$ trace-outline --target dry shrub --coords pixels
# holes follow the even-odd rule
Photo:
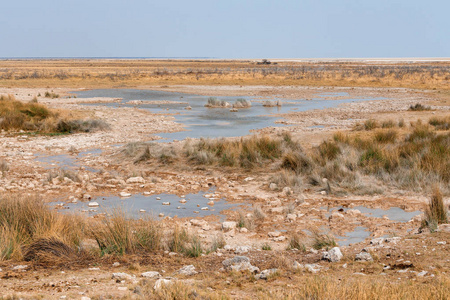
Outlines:
[[[379,143],[394,143],[396,140],[398,133],[397,131],[393,129],[388,129],[390,130],[379,130],[375,133],[374,140]]]
[[[8,196],[2,195],[0,201],[0,260],[16,259],[20,260],[24,258],[24,249],[26,249],[35,243],[39,243],[43,239],[48,239],[57,240],[75,251],[80,247],[82,239],[84,235],[84,223],[79,217],[72,215],[61,215],[50,209],[46,206],[42,200],[36,197],[26,197],[18,198],[14,196]]]
[[[449,130],[450,128],[450,115],[443,117],[433,117],[429,120],[429,124],[435,127],[436,130]]]
[[[80,255],[77,251],[70,247],[66,244],[58,239],[54,237],[44,238],[38,239],[29,245],[25,247],[24,260],[29,261],[33,260],[38,262],[42,264],[61,264],[66,263],[70,261],[75,261],[79,259]]]
[[[443,197],[441,192],[438,186],[433,187],[433,193],[429,202],[427,206],[425,207],[424,218],[422,222],[422,227],[428,227],[431,231],[435,231],[439,224],[444,224],[448,223],[448,212],[444,204]]]
[[[414,105],[409,105],[411,106],[407,109],[410,111],[427,111],[431,110],[431,107],[422,105],[423,104],[417,103]]]
[[[153,251],[158,250],[161,244],[162,233],[159,224],[150,217],[143,220],[132,220],[122,209],[114,209],[111,217],[105,218],[99,222],[93,223],[90,229],[91,236],[96,240],[100,250],[100,255],[111,254],[120,255],[137,253],[147,251]]]

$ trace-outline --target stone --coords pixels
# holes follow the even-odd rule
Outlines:
[[[111,265],[114,267],[119,267],[120,265],[120,263],[119,262],[115,262]]]
[[[164,206],[170,205],[170,202],[162,202],[162,205],[166,205]]]
[[[164,213],[159,213],[158,217],[159,216],[160,217],[164,217]]]
[[[356,209],[350,209],[346,211],[346,214],[352,216],[356,216],[361,215],[361,211],[360,211]]]
[[[297,216],[296,214],[287,214],[286,219],[287,221],[292,222],[296,220]]]
[[[158,278],[161,276],[159,272],[153,271],[150,271],[142,273],[141,274],[140,276],[142,277],[151,279]]]
[[[326,260],[332,262],[339,262],[342,258],[343,256],[341,252],[339,247],[335,247],[330,250],[326,252],[323,253],[322,258],[324,260]]]
[[[357,254],[356,253],[355,260],[358,261],[373,261],[373,259],[370,253],[363,251],[361,252]]]
[[[118,287],[118,290],[122,291],[126,291],[129,289],[126,287]]]
[[[337,212],[333,212],[329,218],[331,220],[341,220],[345,218],[343,214]]]
[[[140,177],[131,177],[127,179],[126,182],[127,184],[142,183],[140,184],[145,183],[145,182],[144,178]]]
[[[183,199],[182,198],[179,202],[179,203],[183,203],[182,204],[187,202],[187,200]]]
[[[438,227],[438,231],[441,232],[445,232],[450,233],[450,224],[440,224]]]
[[[247,270],[255,274],[259,272],[259,268],[255,267],[250,264],[250,260],[248,257],[244,256],[236,256],[236,257],[224,260],[222,263],[226,270],[233,271],[243,271]]]
[[[228,222],[223,222],[222,224],[222,228],[224,231],[228,231],[236,228],[237,224],[236,222],[232,221],[226,221]]]
[[[112,275],[112,279],[115,279],[119,281],[128,280],[133,280],[135,277],[129,274],[123,272],[119,272],[117,273],[113,273]]]
[[[246,246],[238,246],[237,248],[236,246],[235,252],[236,254],[240,254],[249,252],[251,248],[252,247]]]
[[[422,277],[423,277],[429,272],[425,271],[421,271],[423,272],[418,273],[417,276]]]
[[[307,271],[311,273],[316,273],[320,272],[321,267],[319,266],[321,265],[313,264],[305,264],[305,266],[304,266]]]
[[[99,205],[99,203],[97,202],[89,202],[88,206],[91,207],[98,207]]]
[[[278,188],[277,184],[273,183],[270,183],[269,185],[269,189],[272,190],[272,191],[277,189]]]
[[[197,274],[199,273],[196,270],[195,272],[195,267],[192,265],[187,265],[178,270],[176,273],[181,275],[190,276]]]
[[[270,237],[278,237],[282,235],[282,233],[278,231],[274,231],[276,232],[269,232],[268,235]]]
[[[118,195],[120,195],[120,197],[130,197],[131,195],[131,194],[126,192],[122,192]]]
[[[166,286],[172,284],[173,282],[173,280],[171,279],[158,279],[155,283],[154,288],[157,292],[158,291],[163,287],[161,286]]]
[[[274,268],[272,269],[267,269],[260,272],[262,273],[255,275],[256,280],[257,279],[266,279],[270,276],[274,274],[279,270]]]
[[[83,199],[88,200],[92,198],[90,194],[84,194],[83,197]]]
[[[28,265],[18,265],[16,266],[15,266],[11,269],[15,270],[19,270],[23,271],[27,269],[28,267]]]

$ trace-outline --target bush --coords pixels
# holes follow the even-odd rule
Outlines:
[[[396,130],[392,129],[388,129],[390,130],[378,130],[375,134],[374,138],[376,142],[381,143],[393,143],[396,141],[397,135],[398,134]]]
[[[422,222],[422,227],[428,227],[432,232],[436,230],[439,224],[444,224],[448,223],[448,213],[445,207],[442,195],[438,187],[434,187],[433,193],[429,202],[425,209],[424,218]]]
[[[431,110],[431,107],[422,105],[423,104],[418,103],[414,105],[410,105],[409,109],[407,110],[412,111],[427,111]]]

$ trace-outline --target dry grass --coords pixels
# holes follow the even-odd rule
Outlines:
[[[12,131],[13,130],[17,131],[20,130],[43,133],[61,133],[84,132],[90,132],[98,130],[106,130],[110,127],[103,121],[99,120],[77,120],[69,119],[61,115],[60,111],[52,110],[43,105],[33,101],[27,103],[16,100],[13,95],[0,95],[0,129]]]
[[[66,216],[60,215],[48,208],[41,199],[34,197],[20,197],[2,195],[0,202],[0,260],[14,259],[19,260],[24,259],[26,250],[34,249],[32,253],[37,253],[36,245],[42,245],[42,241],[46,241],[58,248],[63,249],[62,253],[66,253],[69,248],[75,251],[81,246],[81,242],[84,234],[84,223],[79,219],[73,216]],[[28,258],[35,257],[28,255]]]
[[[437,229],[439,224],[444,224],[448,223],[448,211],[444,204],[443,197],[440,190],[438,186],[433,187],[433,193],[430,200],[428,204],[425,208],[424,218],[422,221],[422,228],[428,227],[433,233]]]
[[[44,86],[77,87],[105,87],[182,84],[235,85],[300,85],[323,86],[348,86],[399,87],[449,89],[449,62],[433,63],[368,63],[332,62],[320,63],[298,62],[281,62],[270,64],[259,64],[255,61],[237,60],[134,60],[114,60],[78,59],[76,60],[6,60],[0,61],[0,86],[40,87]]]

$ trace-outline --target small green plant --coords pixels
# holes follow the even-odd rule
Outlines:
[[[261,249],[265,251],[269,251],[272,250],[271,245],[269,243],[265,243],[263,244]]]
[[[201,247],[201,242],[199,237],[195,235],[190,237],[190,240],[184,248],[184,254],[188,257],[200,257],[203,252],[202,245]]]
[[[290,236],[288,244],[287,249],[288,250],[296,249],[305,252],[306,250],[306,245],[305,245],[303,237],[299,234],[298,233],[294,233],[290,235]]]

